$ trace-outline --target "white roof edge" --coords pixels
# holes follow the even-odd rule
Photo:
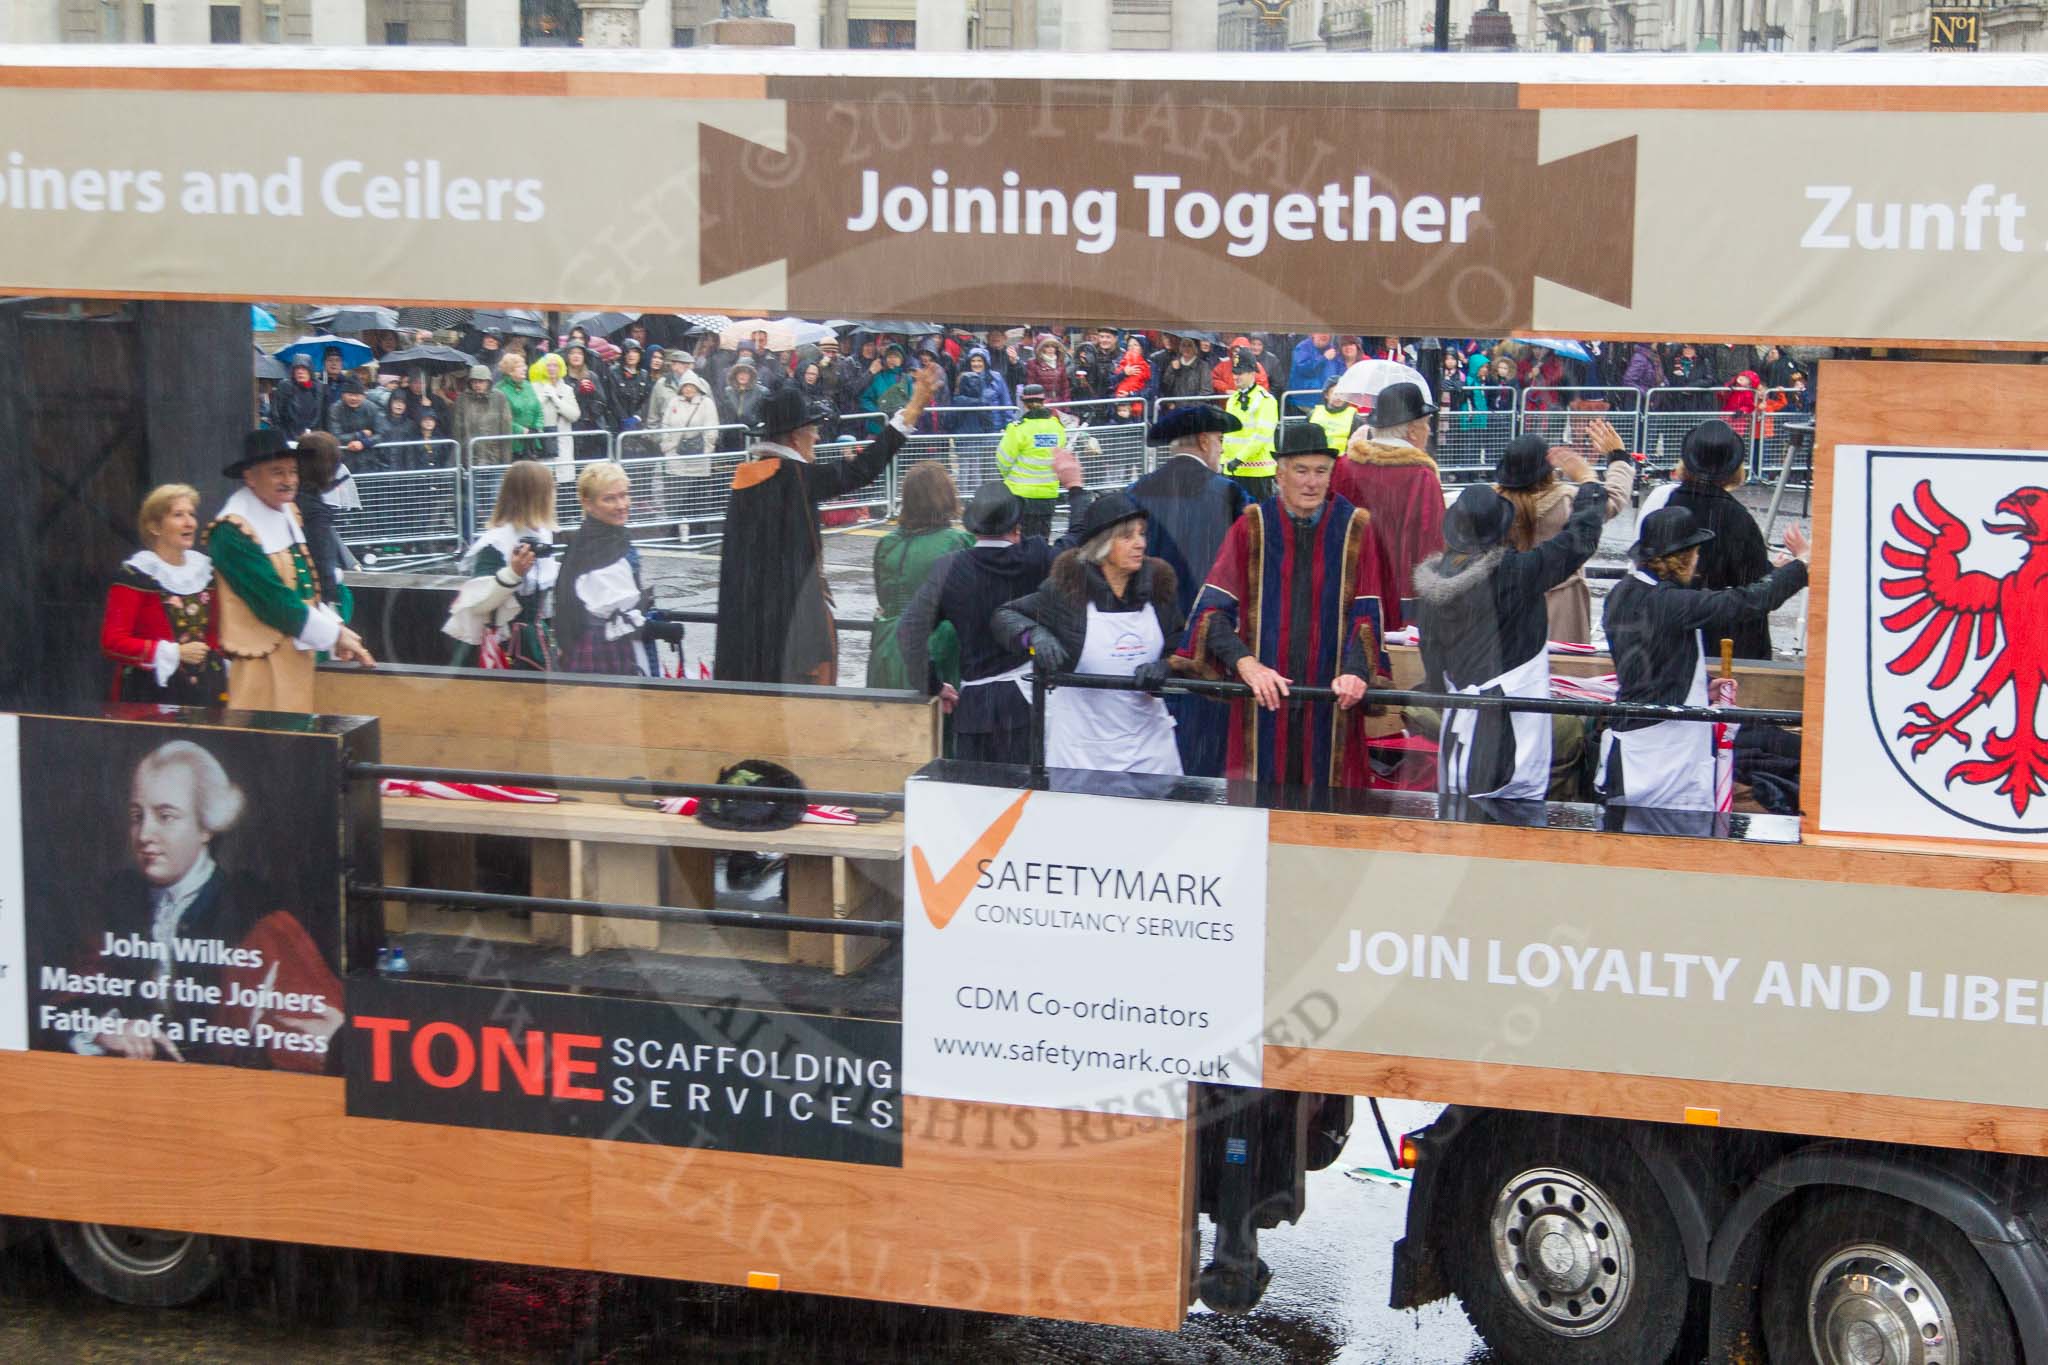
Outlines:
[[[894,77],[903,79],[988,78],[1087,81],[1210,83],[1227,86],[1270,81],[1346,84],[1495,83],[1619,85],[2006,87],[2048,86],[2048,55],[1877,53],[1775,54],[1515,54],[1174,52],[1170,64],[1132,63],[1132,52],[863,52],[810,49],[581,49],[547,48],[83,45],[0,45],[0,67],[249,70],[531,72]]]

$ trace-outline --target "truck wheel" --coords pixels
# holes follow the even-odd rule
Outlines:
[[[219,1281],[223,1269],[216,1240],[200,1234],[169,1232],[93,1223],[55,1223],[51,1225],[52,1240],[67,1268],[85,1287],[115,1302],[140,1307],[176,1307],[198,1299]]]
[[[1446,1277],[1478,1332],[1504,1361],[1520,1365],[1638,1365],[1665,1360],[1678,1343],[1689,1301],[1689,1283],[1676,1226],[1660,1191],[1632,1154],[1609,1141],[1567,1126],[1557,1131],[1579,1140],[1547,1144],[1542,1165],[1531,1164],[1532,1148],[1518,1142],[1494,1154],[1482,1152],[1450,1211],[1452,1224],[1442,1236]]]
[[[1771,1258],[1761,1296],[1764,1336],[1772,1365],[2005,1365],[2020,1358],[2016,1332],[1997,1282],[1962,1232],[1936,1214],[1896,1199],[1861,1193],[1835,1193],[1819,1199],[1800,1215]]]

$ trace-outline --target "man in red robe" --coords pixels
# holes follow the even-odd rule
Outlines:
[[[1426,451],[1437,406],[1412,382],[1390,385],[1377,396],[1367,425],[1355,432],[1332,477],[1332,493],[1371,513],[1373,528],[1386,549],[1396,577],[1392,598],[1413,598],[1414,567],[1444,551],[1442,527],[1445,507],[1442,483],[1435,463]]]
[[[1402,620],[1395,578],[1368,512],[1329,492],[1337,457],[1321,428],[1304,422],[1284,425],[1276,451],[1278,494],[1248,509],[1231,528],[1198,598],[1181,652],[1203,676],[1244,681],[1254,697],[1233,702],[1225,776],[1324,791],[1336,786],[1366,786],[1365,699],[1369,678],[1390,686],[1390,667],[1381,641]],[[1339,695],[1336,703],[1289,701],[1294,685],[1329,687]]]

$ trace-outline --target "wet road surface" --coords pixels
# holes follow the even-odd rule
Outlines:
[[[972,1361],[989,1365],[1080,1365],[1112,1361],[1143,1365],[1378,1365],[1382,1362],[1446,1365],[1489,1361],[1454,1303],[1407,1314],[1385,1308],[1389,1247],[1402,1228],[1405,1189],[1348,1177],[1346,1167],[1386,1163],[1367,1115],[1338,1165],[1312,1175],[1306,1222],[1263,1235],[1262,1250],[1275,1275],[1260,1309],[1235,1320],[1196,1309],[1178,1334],[1006,1318],[597,1275],[348,1252],[248,1247],[221,1289],[190,1309],[149,1311],[108,1304],[77,1287],[40,1239],[0,1255],[0,1361],[89,1365],[292,1365],[344,1361],[369,1365],[483,1362],[625,1364],[681,1361],[744,1365],[880,1365],[884,1362]],[[1422,1122],[1424,1106],[1396,1105],[1388,1115],[1396,1131]]]

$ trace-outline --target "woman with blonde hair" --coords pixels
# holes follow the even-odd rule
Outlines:
[[[101,631],[102,654],[115,664],[109,699],[193,706],[220,706],[225,702],[226,665],[219,648],[213,568],[209,557],[194,548],[198,530],[199,493],[187,484],[166,484],[151,491],[141,503],[137,525],[145,547],[124,561],[108,593]]]
[[[458,591],[443,630],[457,642],[452,665],[498,667],[545,672],[554,662],[555,648],[549,619],[551,594],[561,569],[556,547],[555,481],[548,468],[530,460],[506,466],[488,528],[467,550],[459,564],[468,579]]]
[[[559,482],[569,482],[575,478],[575,425],[582,413],[576,395],[565,379],[566,367],[561,357],[553,353],[540,356],[529,367],[528,378],[540,407],[540,429],[554,432],[555,474]]]
[[[556,589],[554,620],[561,670],[582,673],[657,676],[647,645],[659,640],[682,646],[683,626],[650,617],[653,595],[641,578],[640,559],[627,530],[632,504],[630,481],[624,469],[614,462],[602,461],[586,465],[576,482],[584,520],[570,536]]]
[[[933,460],[914,464],[904,475],[901,492],[902,504],[897,527],[876,544],[873,563],[878,609],[868,665],[867,687],[925,691],[926,678],[908,678],[897,630],[903,611],[942,557],[973,545],[974,538],[953,524],[960,508],[956,485],[946,466]],[[929,636],[929,660],[941,684],[957,688],[960,680],[959,645],[950,623],[941,623]]]

